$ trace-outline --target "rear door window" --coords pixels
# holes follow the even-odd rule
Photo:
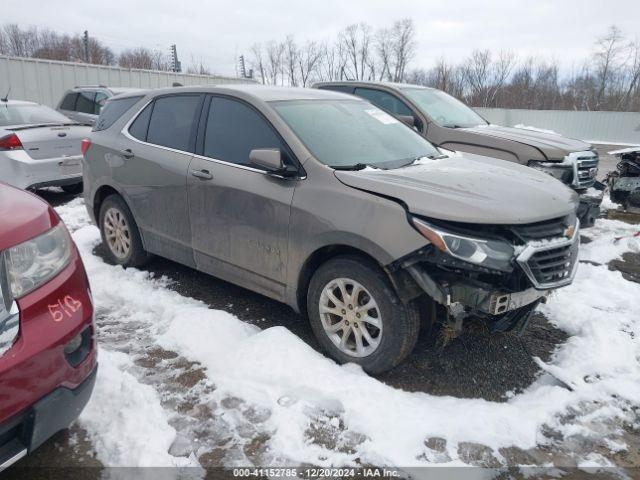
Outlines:
[[[78,98],[78,93],[70,93],[65,96],[65,97],[60,106],[60,109],[70,111],[74,111],[77,98]]]
[[[369,101],[380,108],[395,115],[412,116],[413,114],[410,108],[396,96],[384,91],[366,88],[355,88],[355,94]]]
[[[200,95],[177,95],[173,96],[161,97],[155,100],[153,109],[149,123],[147,138],[147,142],[183,151],[192,151],[191,144],[191,135],[194,122],[200,101]]]
[[[106,103],[94,127],[93,131],[100,131],[109,128],[110,126],[136,103],[143,97],[141,96],[137,96],[133,97],[129,97],[120,99],[113,99],[107,102]]]
[[[213,97],[211,103],[208,114],[205,132],[203,154],[208,157],[236,164],[249,166],[249,154],[252,149],[262,149],[277,148],[286,153],[283,143],[265,119],[249,106],[241,102],[221,97]]]

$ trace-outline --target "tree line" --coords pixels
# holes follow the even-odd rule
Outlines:
[[[300,44],[290,35],[284,39],[255,44],[250,49],[249,63],[258,79],[265,84],[305,86],[317,81],[355,80],[404,82],[438,88],[476,107],[539,109],[632,111],[640,111],[640,39],[631,40],[615,25],[594,41],[591,55],[583,60],[580,67],[567,71],[557,62],[534,57],[520,59],[510,51],[473,50],[462,62],[452,62],[442,57],[430,68],[409,68],[418,55],[415,26],[410,18],[394,22],[390,27],[376,30],[364,22],[347,26],[333,40],[324,42],[308,41]]]
[[[88,49],[85,50],[85,44],[82,36],[78,34],[72,35],[58,33],[48,29],[40,29],[36,27],[22,28],[16,24],[6,24],[0,28],[0,55],[38,58],[61,61],[82,62],[93,64],[152,70],[169,71],[172,67],[170,55],[164,52],[143,47],[138,47],[127,49],[117,54],[101,41],[93,37],[88,38]],[[185,73],[210,74],[209,70],[200,62],[192,58],[192,64]]]
[[[252,45],[246,58],[254,77],[264,84],[279,85],[308,86],[317,81],[350,80],[405,82],[434,87],[443,90],[473,106],[536,109],[640,111],[640,40],[630,38],[614,25],[600,36],[594,38],[590,55],[569,70],[556,61],[537,57],[519,58],[510,51],[473,50],[463,61],[453,62],[441,57],[431,68],[411,68],[418,56],[415,25],[411,19],[400,19],[385,27],[377,29],[366,23],[352,24],[342,29],[335,38],[323,41],[311,40],[300,42],[292,35]],[[73,36],[35,28],[23,29],[13,23],[0,28],[0,54],[71,61],[87,61],[81,35]],[[95,38],[89,38],[89,63],[156,70],[170,70],[171,62],[168,54],[141,47],[126,50],[116,55],[110,48]],[[186,73],[211,74],[203,61],[192,58]]]

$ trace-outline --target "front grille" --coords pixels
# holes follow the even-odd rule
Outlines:
[[[571,283],[577,266],[579,239],[577,223],[571,238],[559,238],[535,241],[529,242],[518,256],[517,261],[537,289],[555,288]]]
[[[516,236],[522,241],[526,243],[532,241],[562,237],[565,231],[569,225],[573,225],[576,221],[570,217],[572,216],[568,216],[530,224],[513,226],[511,229]]]
[[[574,163],[574,173],[573,186],[574,188],[583,189],[591,187],[595,183],[599,162],[599,157],[597,152],[591,151],[579,152],[570,154],[569,157]]]
[[[567,245],[550,250],[535,252],[528,261],[528,265],[533,275],[539,284],[553,284],[564,281],[571,276],[575,259],[573,253],[574,245]]]

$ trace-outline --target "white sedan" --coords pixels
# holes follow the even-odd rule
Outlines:
[[[68,193],[79,193],[82,189],[82,155],[81,148],[82,140],[90,134],[90,126],[79,124],[50,108],[33,102],[0,99],[0,181],[25,189],[34,189],[50,186],[58,186]]]

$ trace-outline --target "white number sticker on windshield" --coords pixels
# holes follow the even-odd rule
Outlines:
[[[380,122],[384,124],[393,124],[399,122],[395,118],[388,114],[380,110],[376,109],[369,109],[364,111],[374,118]]]

